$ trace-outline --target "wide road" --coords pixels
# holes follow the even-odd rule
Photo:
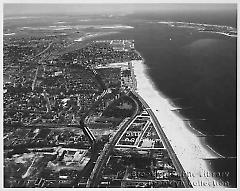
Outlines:
[[[40,56],[49,50],[50,48],[53,43],[52,41],[48,46],[48,47],[43,50],[43,51],[39,53],[35,56],[34,55],[34,59],[38,57],[39,56]]]
[[[50,49],[53,43],[52,41],[48,46],[47,48],[46,48],[41,52],[34,56],[33,61],[34,61],[40,56],[46,52]],[[37,79],[39,68],[39,66],[37,66],[37,67],[34,79],[32,83],[32,92],[34,90],[36,81]],[[40,60],[42,59],[38,60],[38,64],[42,61]]]
[[[162,129],[161,125],[160,125],[158,120],[153,112],[149,106],[145,101],[140,95],[133,91],[133,94],[138,97],[141,102],[146,109],[149,114],[151,117],[156,128],[156,129],[161,136],[163,143],[168,152],[171,159],[176,169],[178,174],[179,174],[181,179],[183,183],[186,188],[192,188],[192,186],[181,164],[176,155],[163,130]]]
[[[99,160],[98,160],[94,169],[92,173],[92,178],[91,176],[88,182],[87,187],[96,187],[99,183],[100,180],[100,176],[104,168],[103,168],[106,164],[109,157],[112,152],[114,147],[124,131],[127,128],[130,123],[134,118],[133,116],[130,121],[129,119],[125,124],[120,127],[119,131],[115,134],[111,142],[104,147],[104,149],[99,157]]]
[[[94,168],[87,184],[87,187],[95,187],[99,184],[100,178],[102,176],[100,176],[103,171],[108,159],[114,148],[114,147],[127,127],[128,127],[134,118],[135,118],[139,111],[139,109],[138,104],[135,111],[133,114],[130,119],[121,126],[112,139],[110,139],[110,141],[104,148],[104,149],[99,157],[99,158]]]

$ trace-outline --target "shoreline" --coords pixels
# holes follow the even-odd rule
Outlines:
[[[180,113],[176,114],[176,113],[170,110],[176,107],[171,105],[168,98],[158,91],[154,84],[146,72],[146,67],[144,64],[145,61],[143,57],[141,61],[131,61],[134,71],[134,77],[137,83],[136,91],[148,104],[161,125],[163,130],[167,137],[183,168],[193,186],[199,188],[224,188],[228,186],[217,185],[217,183],[222,183],[221,179],[214,177],[204,177],[205,172],[214,173],[214,169],[211,169],[209,164],[203,159],[206,158],[215,158],[220,156],[217,153],[207,147],[207,145],[204,145],[188,126],[184,123],[183,118]],[[137,50],[136,52],[141,55]]]

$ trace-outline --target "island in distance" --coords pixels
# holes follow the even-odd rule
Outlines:
[[[4,149],[4,188],[151,188],[236,187],[234,166],[236,159],[235,151],[219,151],[216,145],[207,142],[206,137],[223,138],[233,136],[224,132],[204,131],[199,123],[205,123],[211,125],[208,118],[203,115],[184,115],[184,119],[178,115],[182,110],[196,113],[193,105],[184,106],[177,102],[183,98],[176,98],[176,103],[172,103],[156,89],[148,71],[154,70],[154,66],[148,65],[148,57],[141,47],[145,45],[145,49],[154,47],[156,51],[149,53],[157,55],[159,51],[168,52],[170,47],[158,46],[152,41],[158,33],[162,36],[159,42],[156,37],[156,43],[168,43],[172,46],[179,47],[173,44],[176,37],[174,30],[181,30],[180,36],[191,30],[191,39],[195,34],[199,40],[203,38],[205,42],[215,35],[214,43],[218,38],[227,43],[227,47],[231,49],[231,43],[236,40],[237,34],[235,26],[224,24],[207,24],[196,22],[164,21],[145,14],[142,6],[136,4],[136,15],[129,16],[130,5],[120,5],[126,8],[126,12],[110,11],[104,8],[98,12],[98,5],[76,5],[81,11],[88,7],[90,11],[78,14],[71,4],[65,6],[73,9],[73,14],[64,11],[63,5],[56,5],[56,12],[50,13],[51,5],[41,5],[35,15],[36,5],[30,5],[4,4],[3,51],[3,77],[4,127],[3,131]],[[152,29],[154,38],[143,36],[147,31]],[[163,72],[160,77],[165,77],[164,71],[155,65],[155,69]],[[229,167],[223,168],[229,161],[233,161]],[[20,10],[27,10],[23,15]],[[231,145],[228,139],[225,144]],[[91,12],[96,9],[95,15]],[[20,13],[15,13],[16,8]],[[212,36],[207,38],[203,35]]]

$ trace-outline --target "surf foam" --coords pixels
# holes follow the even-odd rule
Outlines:
[[[137,84],[137,91],[148,104],[156,116],[171,144],[179,160],[188,176],[191,183],[193,187],[203,188],[208,188],[212,187],[217,188],[226,187],[226,183],[221,181],[212,170],[204,159],[207,158],[212,158],[219,157],[213,152],[200,142],[199,138],[188,128],[181,117],[172,111],[175,107],[170,104],[168,99],[161,93],[157,89],[151,80],[146,73],[146,66],[144,65],[144,61],[133,61],[134,72],[136,76]]]

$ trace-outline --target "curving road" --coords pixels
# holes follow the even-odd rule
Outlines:
[[[112,138],[108,144],[106,144],[106,145],[101,153],[101,154],[98,159],[90,177],[87,183],[87,188],[92,187],[96,187],[99,183],[101,175],[109,157],[118,141],[125,130],[134,119],[138,113],[139,111],[139,109],[138,104],[135,111],[133,114],[129,120],[128,120],[123,124]],[[135,102],[136,104],[136,101]]]
[[[177,171],[177,172],[181,179],[184,185],[184,187],[188,188],[192,188],[192,186],[181,164],[175,153],[164,132],[158,120],[153,112],[149,106],[142,97],[135,92],[133,92],[134,95],[138,97],[138,98],[146,109],[149,114],[151,117],[155,126],[157,127],[156,129],[161,136],[163,143],[168,152],[171,159]]]

